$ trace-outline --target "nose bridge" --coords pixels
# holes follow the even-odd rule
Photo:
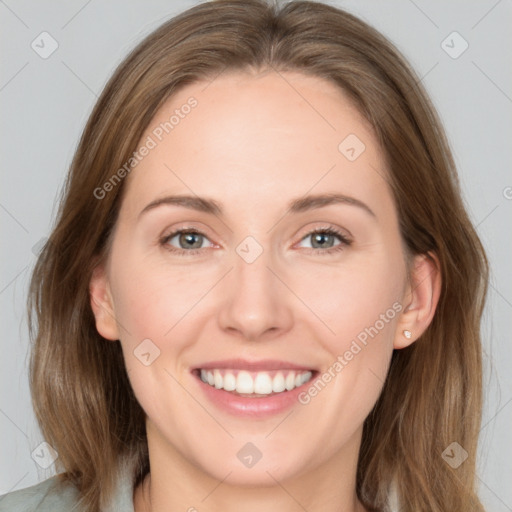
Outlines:
[[[269,246],[265,246],[253,237],[248,236],[238,244],[233,255],[233,268],[225,287],[225,299],[222,303],[219,320],[223,329],[237,330],[247,339],[255,340],[263,335],[268,331],[281,331],[290,328],[292,318],[289,301],[286,295],[286,289],[275,276],[273,252]]]

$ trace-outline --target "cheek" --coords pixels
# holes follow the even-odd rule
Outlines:
[[[188,321],[194,311],[193,307],[205,292],[201,284],[202,276],[190,273],[162,267],[154,263],[146,265],[141,255],[130,258],[125,251],[126,258],[116,266],[112,276],[116,319],[121,326],[121,341],[127,372],[134,392],[139,402],[150,418],[165,417],[168,412],[165,407],[172,403],[174,408],[187,401],[187,395],[175,384],[173,377],[181,380],[178,366],[190,340],[199,337],[196,326]],[[165,395],[165,400],[154,399]]]
[[[323,293],[310,294],[308,304],[315,308],[318,315],[330,329],[317,322],[323,334],[315,338],[328,355],[319,375],[298,399],[306,410],[322,411],[323,421],[333,426],[331,442],[341,444],[363,423],[378,399],[385,381],[392,354],[396,325],[403,307],[400,300],[401,270],[390,267],[386,273],[353,272],[349,274],[340,274],[326,281],[326,286],[322,287]],[[328,455],[328,446],[324,455]]]
[[[331,391],[324,395],[343,397],[345,404],[351,404],[352,410],[360,410],[363,418],[369,411],[379,394],[385,379],[392,352],[397,322],[404,306],[401,302],[403,287],[405,280],[405,265],[402,258],[381,252],[360,258],[345,266],[318,268],[317,272],[302,275],[297,281],[296,289],[317,319],[311,315],[321,334],[315,337],[329,356],[324,369],[319,388],[327,384]],[[303,319],[305,329],[311,329],[312,321]],[[306,401],[311,397],[305,396]]]
[[[154,403],[155,393],[162,392],[171,403],[180,403],[187,400],[187,396],[180,392],[180,387],[173,384],[172,375],[182,382],[185,356],[201,336],[201,331],[207,320],[207,313],[202,309],[207,301],[203,300],[218,278],[211,268],[196,268],[172,265],[164,258],[154,258],[150,261],[136,248],[131,251],[126,248],[122,252],[123,258],[112,259],[111,279],[114,298],[116,319],[120,325],[121,341],[126,367],[134,391],[140,403],[152,416],[157,417],[166,411],[158,411],[159,404]]]
[[[128,338],[134,342],[146,338],[161,340],[191,311],[205,293],[212,282],[212,276],[190,269],[177,267],[173,268],[167,263],[151,261],[145,264],[144,259],[141,255],[126,260],[119,266],[113,274],[116,318],[122,323]]]
[[[367,261],[361,260],[354,264],[321,267],[317,266],[314,272],[301,272],[295,279],[295,290],[316,317],[324,342],[334,350],[339,351],[345,349],[352,339],[359,338],[363,343],[367,337],[383,339],[392,337],[396,320],[403,307],[400,302],[405,278],[405,269],[400,260],[391,261],[387,258],[367,258]]]

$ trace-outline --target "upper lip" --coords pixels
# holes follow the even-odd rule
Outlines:
[[[267,359],[263,360],[255,360],[251,361],[238,358],[239,359],[229,359],[206,362],[195,367],[195,369],[237,369],[255,371],[261,371],[285,369],[302,370],[314,370],[311,366],[300,365],[288,361]]]

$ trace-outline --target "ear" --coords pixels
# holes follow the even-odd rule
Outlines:
[[[119,332],[114,312],[114,306],[107,276],[105,269],[103,265],[97,265],[94,270],[89,285],[89,290],[91,305],[96,321],[96,328],[100,335],[109,340],[119,340]]]
[[[404,298],[404,308],[398,323],[394,343],[394,349],[400,349],[409,346],[423,334],[433,319],[440,295],[441,289],[441,277],[439,260],[433,252],[426,255],[416,255],[413,260],[411,274]],[[409,331],[410,337],[405,336],[404,331]]]

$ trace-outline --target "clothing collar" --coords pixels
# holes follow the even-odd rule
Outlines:
[[[126,460],[122,460],[119,466],[114,490],[111,501],[104,507],[102,512],[117,512],[121,511],[126,512],[134,512],[134,505],[133,501],[134,489],[134,468],[133,464]]]

